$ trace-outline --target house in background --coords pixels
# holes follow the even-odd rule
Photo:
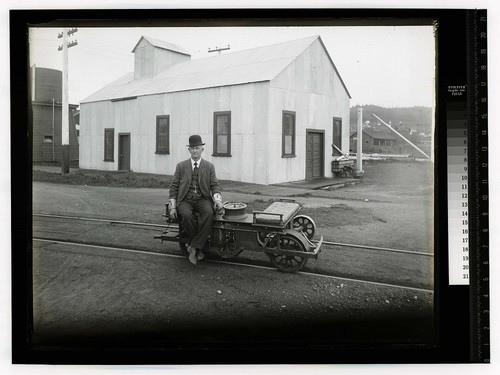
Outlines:
[[[219,179],[265,184],[333,176],[330,167],[333,142],[347,154],[349,147],[349,117],[350,95],[320,37],[316,36],[195,60],[182,47],[142,36],[133,50],[135,57],[134,71],[122,77],[83,100],[80,106],[80,168],[116,171],[121,170],[160,174],[173,174],[177,163],[190,157],[186,147],[189,135],[200,134],[206,144],[203,157],[215,164]]]
[[[397,137],[394,133],[389,130],[376,129],[370,128],[364,128],[362,136],[363,144],[362,149],[363,153],[371,153],[394,154],[399,154],[398,144],[399,144]],[[351,132],[350,141],[350,150],[356,153],[357,147],[357,131]]]
[[[420,156],[421,154],[418,150],[407,141],[393,132],[386,128],[376,127],[367,127],[363,129],[363,152],[368,154],[373,153],[381,154],[404,155],[413,155]],[[418,134],[411,131],[408,133],[403,133],[403,136],[421,150],[427,154],[431,154],[432,150],[432,135]],[[351,131],[350,140],[350,150],[355,153],[357,149],[357,131]]]
[[[35,163],[53,163],[59,165],[61,161],[62,123],[62,72],[57,70],[32,66],[31,68],[32,122],[32,161]],[[77,105],[69,104],[69,153],[70,163],[74,165],[78,163],[79,152],[77,136],[75,126],[75,121],[78,117],[77,112]]]

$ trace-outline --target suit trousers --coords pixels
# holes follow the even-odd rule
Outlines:
[[[178,212],[181,218],[183,227],[187,233],[190,240],[190,245],[198,249],[203,249],[212,227],[214,217],[214,213],[212,203],[203,197],[196,199],[187,198],[178,204]],[[199,214],[198,223],[196,224],[194,215],[196,212]]]

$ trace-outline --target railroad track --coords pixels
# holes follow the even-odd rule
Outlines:
[[[146,227],[159,228],[165,229],[167,226],[163,224],[158,224],[138,222],[96,218],[92,218],[77,216],[47,214],[46,214],[34,214],[31,216],[37,217],[54,218],[85,221],[98,222],[121,225],[126,225]],[[355,244],[351,244],[327,241],[323,241],[323,246],[332,246],[356,248],[370,250],[390,252],[406,254],[411,254],[420,256],[433,257],[435,254],[419,251],[379,247],[370,246]],[[317,241],[312,241],[313,243],[317,243]]]
[[[148,254],[152,256],[176,258],[185,258],[185,255],[174,254],[121,246],[112,246],[95,242],[82,242],[70,240],[64,240],[56,238],[48,238],[34,237],[33,241],[48,243],[53,243],[90,248],[98,248],[105,249],[109,251],[119,251],[140,254]],[[148,223],[87,217],[64,215],[41,214],[33,214],[33,218],[38,218],[70,220],[74,220],[107,224],[129,226],[136,226],[144,228],[151,228],[156,230],[165,228],[167,225]],[[388,287],[432,293],[432,289],[421,288],[417,287],[392,283],[380,282],[358,278],[336,276],[323,271],[298,271],[299,274],[315,277],[327,278],[342,281],[346,281]],[[227,260],[210,258],[205,261],[220,264],[225,264],[242,267],[247,267],[271,270],[275,270],[273,266],[261,265],[259,261],[238,257]],[[392,249],[352,244],[347,244],[323,241],[323,246],[338,247],[350,247],[378,251],[387,251],[411,255],[415,255],[428,257],[433,255],[427,253],[398,249]]]

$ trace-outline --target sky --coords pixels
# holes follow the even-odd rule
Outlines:
[[[207,50],[230,45],[230,49],[227,53],[316,35],[320,36],[350,93],[352,106],[372,104],[387,107],[434,106],[435,40],[432,26],[336,26],[332,27],[240,27],[126,28],[80,28],[67,40],[79,42],[76,46],[69,48],[68,67],[69,102],[76,104],[101,88],[134,69],[133,48],[143,35],[182,46],[191,53],[192,60],[214,56]],[[30,64],[39,67],[62,70],[62,52],[57,51],[63,40],[57,37],[62,30],[55,28],[30,28]]]

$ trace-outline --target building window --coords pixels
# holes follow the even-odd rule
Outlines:
[[[295,156],[295,145],[296,117],[295,112],[287,111],[283,111],[282,122],[282,157],[291,157]]]
[[[231,112],[214,112],[214,145],[213,156],[231,156]]]
[[[43,139],[43,143],[53,143],[53,136],[51,135],[44,135]]]
[[[104,129],[104,161],[114,161],[114,129],[112,128],[106,128],[108,129]]]
[[[342,148],[342,119],[340,118],[335,117],[334,116],[333,121],[332,143],[332,144],[336,146],[340,149]]]
[[[156,153],[161,154],[169,154],[169,116],[157,116],[156,121]]]

